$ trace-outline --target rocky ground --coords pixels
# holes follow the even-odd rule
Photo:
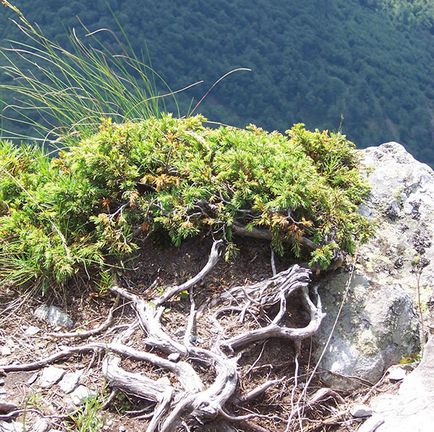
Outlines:
[[[20,430],[20,423],[40,432],[47,430],[94,430],[81,428],[79,418],[92,408],[85,401],[89,396],[99,410],[94,417],[101,422],[102,430],[116,431],[123,430],[143,430],[148,422],[146,414],[150,404],[120,393],[110,400],[110,391],[101,373],[103,354],[99,353],[81,353],[66,360],[29,371],[8,372],[0,381],[0,412],[3,411],[3,419],[13,419],[15,423],[0,421],[0,430]],[[64,348],[92,342],[109,341],[113,330],[134,320],[134,314],[127,302],[119,304],[114,310],[114,317],[108,329],[88,337],[66,337],[65,331],[82,332],[100,327],[106,320],[114,306],[114,298],[110,294],[98,295],[89,292],[78,295],[65,292],[61,298],[22,298],[15,292],[6,290],[2,293],[0,345],[2,365],[23,364],[42,359]],[[263,381],[275,380],[273,387],[245,406],[245,413],[260,412],[265,416],[257,424],[269,430],[281,430],[280,424],[288,417],[291,395],[293,400],[301,392],[301,386],[292,393],[294,381],[294,344],[276,339],[263,344],[259,344],[239,364],[246,378],[240,383],[247,394]],[[178,250],[157,245],[147,245],[146,251],[128,280],[129,289],[138,294],[157,281],[159,286],[172,285],[184,281],[200,270],[207,258],[210,241],[186,243]],[[266,243],[241,241],[241,251],[238,259],[232,264],[221,262],[200,286],[197,301],[236,285],[259,281],[271,276],[270,249]],[[175,335],[185,327],[185,317],[189,312],[188,296],[181,295],[171,304],[172,308],[164,314],[164,323]],[[164,382],[173,378],[153,367],[126,360],[125,365],[130,371],[146,373]],[[305,343],[300,357],[302,365],[297,378],[300,382],[306,379],[309,369],[307,359],[309,343]],[[307,319],[300,311],[300,303],[295,298],[291,320],[303,323]],[[53,302],[62,305],[62,310],[52,309],[49,317],[43,304]],[[206,346],[207,330],[198,333],[198,344]],[[290,263],[275,258],[278,271],[288,267]],[[15,406],[18,415],[4,414],[12,409],[8,405]],[[312,384],[312,392],[318,389],[319,383]],[[210,371],[202,370],[200,375],[205,376]],[[218,423],[212,430],[219,430]]]
[[[101,372],[103,352],[77,354],[67,359],[29,371],[7,372],[0,381],[0,431],[61,431],[84,430],[129,431],[144,430],[149,421],[149,403],[121,393],[113,396]],[[361,422],[359,408],[353,408],[355,401],[367,393],[368,386],[351,393],[333,391],[312,375],[314,364],[311,355],[313,345],[310,339],[303,342],[299,358],[299,369],[295,376],[294,343],[274,339],[258,345],[240,362],[242,392],[247,394],[265,382],[273,381],[273,385],[236,411],[238,416],[256,413],[262,414],[251,424],[238,424],[234,430],[283,431],[291,414],[299,404],[303,409],[304,431],[346,430],[342,425],[357,427]],[[20,298],[15,291],[2,291],[0,344],[2,365],[25,364],[40,360],[63,349],[93,342],[110,341],[113,329],[133,321],[134,314],[128,303],[115,305],[113,296],[84,293],[78,296],[64,292],[62,298]],[[178,250],[157,246],[145,255],[129,282],[131,291],[139,293],[156,278],[163,285],[181,282],[199,270],[206,260],[210,244],[205,240],[202,244],[187,243]],[[221,262],[201,286],[206,297],[240,283],[253,282],[269,277],[272,273],[269,249],[265,243],[242,241],[240,255],[236,263],[229,264]],[[183,315],[188,314],[188,298],[181,297],[172,303],[172,309],[165,314],[165,323],[175,333],[184,327]],[[174,379],[156,368],[126,359],[124,365],[129,371],[145,373],[164,383]],[[113,320],[107,329],[85,338],[64,334],[97,329],[104,324],[115,306]],[[300,302],[295,298],[289,309],[293,322],[306,322]],[[45,302],[61,304],[63,309],[52,309],[49,317],[45,308]],[[292,263],[276,259],[275,263],[278,271]],[[206,430],[221,431],[218,421]],[[206,345],[205,335],[198,334],[199,344]],[[309,380],[309,387],[304,399],[303,392]],[[201,375],[205,377],[210,371],[200,370]],[[386,380],[386,387],[395,386]],[[191,430],[205,430],[203,426]],[[135,346],[136,341],[131,341],[130,346]],[[311,405],[306,405],[305,399],[309,400]]]

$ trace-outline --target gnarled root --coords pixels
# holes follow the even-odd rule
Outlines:
[[[168,414],[160,416],[160,429],[154,430],[173,431],[185,421],[198,421],[203,423],[221,416],[228,422],[245,421],[258,415],[238,416],[228,415],[226,405],[230,403],[246,401],[258,396],[272,386],[278,384],[281,380],[270,380],[244,396],[236,397],[237,385],[239,378],[237,350],[251,344],[277,337],[294,340],[300,340],[310,336],[317,331],[323,317],[320,300],[315,289],[313,291],[316,298],[315,304],[311,299],[308,286],[310,278],[309,270],[296,265],[267,280],[248,286],[234,287],[226,293],[210,302],[206,309],[202,308],[200,317],[210,316],[215,324],[217,336],[210,347],[204,348],[191,344],[186,336],[182,342],[168,333],[161,324],[162,308],[163,302],[146,301],[117,286],[112,288],[112,292],[132,302],[141,326],[145,333],[144,343],[168,355],[176,355],[190,360],[183,367],[175,370],[171,364],[164,365],[158,361],[158,366],[174,372],[180,384],[169,389],[162,385],[159,395],[171,395],[171,402],[156,400],[154,392],[150,391],[147,399],[157,402],[159,407],[163,404]],[[240,321],[244,321],[246,313],[257,320],[265,314],[271,322],[267,325],[244,331],[230,337],[225,337],[217,330],[223,326],[217,320],[227,313],[239,313]],[[300,294],[310,316],[310,322],[304,328],[292,328],[284,325],[288,297],[296,292]],[[215,370],[215,379],[211,385],[206,386],[198,374],[194,374],[186,365],[202,364]],[[134,392],[133,387],[128,385],[126,380],[121,389],[144,398],[143,392]],[[270,315],[273,308],[279,304],[278,310],[274,317]],[[197,316],[193,306],[189,320]],[[116,386],[115,382],[110,379],[110,375],[106,375],[112,386]],[[190,321],[186,331],[192,330]],[[180,292],[171,287],[170,292]],[[156,408],[156,416],[162,409]],[[162,298],[171,298],[166,293]]]
[[[169,432],[189,429],[194,424],[221,421],[221,429],[234,430],[229,424],[242,424],[246,430],[262,431],[262,427],[254,424],[252,420],[259,417],[269,417],[255,413],[240,415],[231,414],[244,404],[260,396],[273,386],[281,385],[284,379],[269,379],[244,395],[239,392],[240,371],[238,350],[243,349],[245,353],[258,342],[264,342],[273,337],[299,341],[310,336],[317,331],[323,317],[321,302],[315,288],[309,289],[310,271],[297,265],[255,284],[235,287],[206,303],[196,309],[192,288],[213,269],[220,255],[220,242],[214,242],[207,264],[194,278],[179,286],[167,288],[161,297],[151,299],[139,296],[117,285],[109,289],[115,296],[127,300],[134,309],[137,321],[110,341],[92,342],[78,346],[66,348],[41,360],[26,364],[0,366],[5,372],[36,369],[82,352],[101,351],[105,353],[102,371],[111,388],[122,391],[155,404],[146,432]],[[183,290],[190,290],[191,311],[186,320],[184,336],[174,335],[161,323],[166,304]],[[299,328],[289,327],[286,323],[288,297],[299,295],[310,317],[308,324]],[[199,343],[192,333],[202,320],[209,326],[214,339]],[[131,361],[143,362],[152,373],[126,371],[122,365],[122,360],[127,358]],[[228,332],[225,326],[225,320],[238,321],[237,332]],[[134,342],[134,349],[129,342]]]

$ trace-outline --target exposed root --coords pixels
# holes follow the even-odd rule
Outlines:
[[[220,240],[213,243],[210,255],[208,261],[202,270],[194,277],[188,281],[181,285],[168,288],[163,295],[159,298],[155,300],[155,303],[158,307],[164,303],[174,296],[185,290],[188,290],[199,282],[206,277],[215,266],[219,260],[221,248],[223,246],[223,242]]]
[[[237,223],[236,222],[233,226],[234,233],[241,237],[255,238],[257,239],[271,241],[272,239],[272,235],[271,231],[257,228],[252,229],[248,229],[244,226]],[[300,242],[304,247],[310,250],[315,250],[318,246],[313,242],[305,237],[301,237]]]
[[[293,340],[298,347],[299,341],[316,333],[323,317],[321,302],[315,288],[309,289],[310,274],[308,270],[297,265],[257,284],[235,287],[206,303],[196,308],[193,289],[215,266],[220,254],[220,242],[214,242],[208,261],[196,276],[181,285],[169,288],[158,298],[143,298],[115,284],[110,290],[115,296],[127,300],[136,313],[137,323],[130,325],[110,341],[91,341],[83,345],[65,347],[46,358],[27,363],[0,366],[4,372],[34,370],[79,354],[90,352],[104,353],[102,371],[112,391],[121,391],[133,396],[149,401],[154,407],[152,412],[145,415],[150,418],[146,432],[170,432],[180,430],[189,430],[196,425],[216,421],[222,427],[218,430],[237,430],[231,423],[255,432],[264,432],[262,426],[252,423],[252,419],[267,419],[274,422],[274,416],[255,412],[241,413],[244,405],[262,396],[271,388],[282,384],[286,378],[270,379],[244,394],[239,392],[240,370],[239,363],[241,356],[237,351],[243,347],[243,355],[251,350],[257,342],[266,342],[273,337]],[[161,323],[166,303],[183,290],[190,290],[190,312],[186,320],[183,336],[171,334]],[[291,327],[287,325],[287,297],[299,295],[311,319],[304,327]],[[158,375],[126,370],[122,365],[123,358],[142,363],[158,371]],[[108,328],[113,321],[113,308],[106,321],[97,328],[82,334],[76,333],[64,334],[63,337],[87,337],[100,333]],[[216,338],[201,343],[195,338],[197,326],[203,320]],[[237,333],[226,331],[226,320],[238,320]],[[140,345],[139,349],[132,347],[130,341]],[[266,348],[265,343],[255,364]],[[207,377],[203,373],[204,369],[208,372]]]
[[[248,402],[261,396],[271,387],[281,383],[286,377],[281,378],[273,380],[270,380],[264,383],[252,390],[246,394],[241,396],[239,400],[241,402]]]

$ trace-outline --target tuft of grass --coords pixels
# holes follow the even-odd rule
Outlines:
[[[16,24],[23,34],[25,42],[14,40],[9,41],[10,47],[1,48],[0,54],[3,58],[2,72],[11,78],[8,83],[0,85],[0,93],[4,100],[14,100],[14,104],[10,104],[2,108],[2,124],[5,120],[19,126],[16,130],[3,130],[3,138],[41,141],[56,146],[71,145],[79,140],[96,132],[102,118],[109,117],[118,122],[141,120],[151,117],[158,117],[164,109],[168,97],[180,116],[176,95],[177,91],[172,91],[164,79],[134,53],[128,42],[123,43],[113,31],[102,29],[92,32],[83,25],[79,30],[85,34],[81,38],[73,28],[68,40],[69,49],[47,38],[39,28],[31,24],[17,7],[6,1],[2,1],[2,5],[12,10],[17,16]],[[103,43],[99,37],[102,32],[111,34],[113,40],[113,44]],[[118,47],[118,52],[113,51],[112,45]],[[162,94],[157,87],[164,89]]]
[[[83,405],[70,417],[70,422],[73,424],[70,430],[76,432],[96,432],[101,431],[103,427],[105,422],[104,418],[102,414],[102,409],[104,404],[98,396],[91,396],[85,400]]]
[[[0,84],[0,136],[4,139],[24,140],[28,142],[41,142],[55,149],[72,145],[97,132],[101,119],[110,118],[116,122],[139,121],[152,117],[160,117],[161,113],[169,111],[168,106],[181,118],[181,112],[176,95],[204,82],[199,81],[173,91],[163,77],[153,69],[148,54],[143,52],[140,58],[134,51],[119,21],[113,16],[118,26],[121,39],[115,32],[105,28],[91,31],[81,22],[78,31],[73,28],[64,46],[46,37],[40,28],[30,23],[20,9],[5,0],[0,3],[14,12],[17,18],[14,22],[20,30],[25,41],[9,40],[10,47],[0,48],[1,71],[10,78],[8,83]],[[218,84],[234,73],[252,70],[241,67],[229,71],[214,82],[194,106],[188,109],[188,117],[194,114],[203,101]],[[104,42],[108,34],[110,42]]]

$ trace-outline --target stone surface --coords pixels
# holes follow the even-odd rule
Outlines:
[[[35,372],[37,373],[32,374],[28,380],[27,380],[26,384],[28,385],[32,385],[37,379],[39,375],[39,372]]]
[[[388,375],[387,376],[388,379],[393,382],[398,381],[402,381],[405,377],[407,374],[407,373],[404,368],[400,367],[392,367],[389,371]]]
[[[78,386],[80,378],[82,374],[82,371],[74,371],[76,372],[72,372],[66,373],[58,384],[60,388],[63,392],[67,394],[70,393]]]
[[[24,331],[25,335],[29,336],[33,336],[37,334],[41,329],[35,326],[30,326]]]
[[[394,432],[398,431],[427,432],[433,430],[434,420],[434,339],[432,336],[425,347],[423,359],[418,367],[404,378],[403,382],[400,387],[398,394],[394,395],[381,395],[375,398],[371,401],[371,405],[376,413],[376,418],[384,421],[376,430],[376,432]]]
[[[358,429],[357,432],[375,432],[378,428],[378,427],[384,423],[384,419],[379,415],[374,415],[366,420]]]
[[[320,366],[322,377],[326,384],[334,389],[351,391],[360,386],[363,379],[374,384],[391,365],[398,363],[401,358],[419,350],[419,323],[416,308],[419,291],[423,310],[429,311],[429,305],[434,306],[434,247],[432,237],[434,230],[434,173],[430,167],[418,162],[398,143],[388,143],[361,151],[362,161],[372,188],[370,199],[359,211],[370,217],[378,226],[375,236],[359,249],[355,272],[342,313]],[[318,359],[329,335],[346,289],[349,273],[344,271],[328,277],[319,289],[327,315],[316,339],[318,346],[316,353]],[[432,318],[427,312],[424,317],[424,331],[428,328]]]
[[[43,304],[38,307],[34,312],[34,316],[39,319],[46,322],[50,325],[54,327],[59,327],[57,326],[68,328],[72,328],[74,324],[71,318],[60,308],[56,306],[50,306]]]
[[[361,418],[370,417],[373,413],[372,409],[368,406],[363,404],[359,404],[352,406],[350,409],[350,414],[355,418]]]
[[[32,427],[32,429],[31,427],[32,432],[47,432],[50,428],[50,424],[46,419],[40,418],[42,419],[38,419]]]
[[[170,361],[177,362],[180,360],[181,355],[178,353],[172,353],[168,355],[168,358]]]
[[[65,370],[54,366],[50,366],[48,367],[43,369],[39,382],[40,387],[45,388],[49,388],[53,386],[55,384],[60,381],[60,379],[64,376],[65,372]]]
[[[398,362],[404,355],[414,352],[419,346],[417,319],[410,296],[399,285],[384,287],[379,287],[372,283],[366,275],[358,272],[353,276],[346,302],[320,366],[321,377],[326,384],[336,390],[349,391],[359,387],[363,380],[373,384],[378,381],[389,366]],[[322,349],[336,318],[345,287],[349,279],[348,272],[330,276],[324,284],[320,292],[324,305],[324,309],[327,314],[316,337],[320,341],[318,350]]]
[[[434,291],[434,171],[428,166],[415,160],[399,143],[387,143],[377,147],[373,147],[363,150],[363,164],[371,171],[368,178],[372,188],[370,201],[368,205],[372,212],[372,217],[380,222],[375,238],[361,249],[361,267],[375,281],[383,286],[398,283],[415,298],[417,287],[419,285],[423,307],[430,304]],[[425,319],[431,318],[426,314]]]
[[[12,352],[11,348],[9,346],[5,345],[0,348],[0,352],[1,356],[9,356]]]
[[[0,432],[25,432],[25,430],[24,425],[20,422],[11,422],[11,423],[3,421],[0,421]]]
[[[71,399],[74,405],[78,406],[85,402],[85,400],[91,397],[96,395],[97,394],[83,385],[79,385],[70,395]]]

